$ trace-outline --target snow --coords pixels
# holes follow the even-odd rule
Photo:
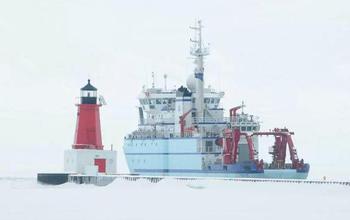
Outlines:
[[[56,220],[83,219],[125,220],[150,219],[154,220],[167,219],[181,220],[186,219],[270,219],[349,219],[350,215],[350,186],[282,183],[264,183],[236,182],[213,180],[180,181],[176,180],[163,180],[157,183],[151,183],[146,180],[129,181],[125,180],[117,180],[105,187],[99,187],[91,185],[80,185],[69,183],[58,186],[53,186],[37,184],[35,179],[0,179],[0,219],[12,220],[33,219],[37,220],[44,219]]]

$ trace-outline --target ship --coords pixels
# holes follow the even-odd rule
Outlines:
[[[151,87],[144,86],[138,98],[139,103],[138,110],[138,128],[124,137],[123,149],[130,173],[134,175],[149,176],[170,176],[227,178],[306,179],[309,173],[310,165],[299,158],[292,137],[295,133],[286,128],[274,128],[267,131],[261,131],[260,120],[257,116],[244,112],[245,104],[243,103],[229,109],[226,114],[221,102],[225,94],[221,91],[217,91],[211,87],[204,84],[204,59],[209,53],[208,47],[204,45],[202,38],[202,22],[198,21],[191,28],[194,32],[194,37],[190,39],[191,45],[190,53],[194,60],[195,67],[193,73],[191,73],[186,81],[186,86],[181,86],[176,89],[168,89],[166,85],[167,75],[164,75],[165,84],[163,89],[155,86],[154,73],[152,73],[153,82]],[[268,163],[259,158],[259,140],[260,136],[271,136],[275,139],[273,146],[269,146],[269,153],[273,159]],[[289,154],[290,161],[285,160]]]

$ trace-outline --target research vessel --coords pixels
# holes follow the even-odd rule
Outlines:
[[[195,37],[191,39],[192,45],[190,53],[194,59],[194,70],[187,80],[187,85],[174,89],[156,88],[154,81],[154,74],[152,74],[153,82],[150,88],[143,87],[142,91],[138,98],[140,104],[138,108],[139,118],[138,128],[125,136],[123,148],[127,163],[131,174],[149,176],[180,176],[201,177],[256,178],[303,179],[307,178],[310,166],[299,158],[291,136],[295,134],[286,128],[276,128],[266,131],[262,131],[258,117],[243,111],[244,104],[232,108],[227,111],[228,116],[224,117],[226,111],[222,107],[221,101],[224,96],[224,92],[217,91],[204,84],[204,57],[209,55],[209,50],[204,45],[202,39],[202,24],[199,20],[193,28]],[[267,163],[259,158],[259,139],[262,135],[273,136],[275,145],[269,147],[269,152],[272,157],[272,163]],[[290,158],[290,162],[286,161],[287,153]]]

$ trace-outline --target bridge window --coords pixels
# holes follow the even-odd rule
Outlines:
[[[244,126],[242,126],[241,129],[241,131],[246,131],[246,127]]]
[[[251,131],[252,129],[251,125],[250,127],[249,125],[247,128],[247,131]]]

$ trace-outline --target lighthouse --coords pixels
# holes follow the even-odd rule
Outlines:
[[[98,100],[97,88],[94,87],[88,79],[88,83],[80,89],[80,97],[78,105],[76,127],[75,131],[74,142],[71,149],[65,151],[64,160],[64,168],[65,172],[88,175],[115,174],[116,172],[116,151],[110,150],[104,150],[104,147],[102,143],[102,138],[100,118],[100,109],[103,103],[103,99]]]
[[[94,149],[103,150],[103,147],[101,137],[101,132],[99,110],[102,104],[97,104],[97,89],[90,84],[90,80],[88,80],[88,84],[81,88],[80,91],[81,96],[80,99],[80,103],[78,104],[77,121],[74,144],[73,145],[73,149]]]

